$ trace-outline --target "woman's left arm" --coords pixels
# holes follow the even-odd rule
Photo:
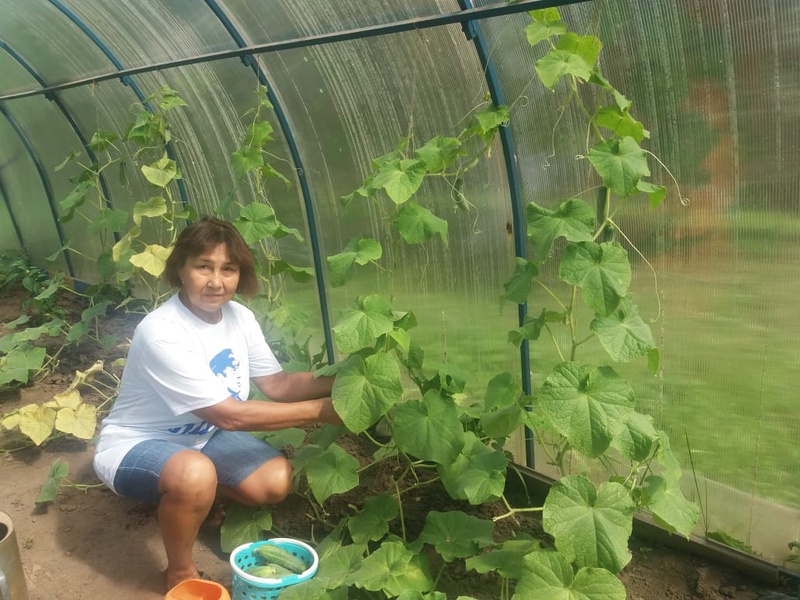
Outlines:
[[[323,376],[315,377],[311,372],[291,372],[282,371],[271,375],[255,377],[251,380],[267,398],[281,402],[290,402],[327,397],[331,395],[334,380],[333,376]]]

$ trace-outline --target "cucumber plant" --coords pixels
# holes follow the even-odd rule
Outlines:
[[[632,558],[627,546],[636,512],[647,512],[669,532],[690,536],[700,512],[680,491],[681,468],[672,452],[666,432],[655,429],[651,417],[635,411],[635,390],[610,365],[583,363],[579,355],[587,340],[596,339],[612,363],[644,359],[652,370],[658,369],[659,354],[647,323],[641,317],[629,291],[632,274],[626,248],[613,235],[624,236],[615,219],[620,207],[635,196],[644,196],[654,209],[664,200],[667,188],[649,181],[648,153],[639,145],[650,135],[630,112],[632,103],[603,76],[598,63],[602,44],[597,37],[569,32],[557,8],[534,10],[526,33],[530,44],[546,44],[549,50],[535,65],[540,81],[548,89],[566,90],[565,106],[572,104],[587,117],[587,137],[593,144],[584,156],[598,181],[595,207],[577,195],[551,209],[533,202],[526,208],[531,259],[519,258],[504,287],[503,297],[513,303],[527,303],[534,284],[547,292],[537,308],[508,338],[513,343],[550,339],[560,360],[532,395],[524,394],[514,374],[501,373],[492,378],[484,398],[463,402],[464,379],[446,366],[430,368],[412,336],[416,316],[393,306],[388,298],[375,294],[357,298],[333,327],[335,344],[345,358],[322,372],[336,374],[333,401],[348,430],[375,441],[374,462],[362,466],[335,441],[336,432],[324,427],[293,458],[299,489],[324,523],[326,501],[333,495],[355,489],[364,471],[391,462],[385,473],[395,473],[383,492],[370,497],[336,524],[318,546],[322,569],[315,579],[282,592],[288,598],[369,597],[373,594],[409,599],[443,598],[428,557],[435,555],[440,566],[459,559],[479,573],[497,572],[502,581],[497,597],[514,599],[576,597],[600,600],[623,600],[627,594],[616,575]],[[391,200],[388,209],[381,207],[406,243],[421,243],[436,235],[447,242],[447,223],[411,199],[427,176],[451,177],[455,191],[460,172],[473,160],[465,146],[477,136],[487,142],[511,116],[506,106],[475,113],[472,123],[457,136],[436,136],[410,157],[406,138],[390,153],[373,161],[373,174],[342,202]],[[563,476],[552,486],[542,506],[514,506],[504,492],[510,464],[503,447],[510,433],[527,426]],[[413,489],[438,480],[452,498],[473,505],[502,499],[509,510],[491,520],[479,519],[463,511],[431,512],[421,532],[412,539],[405,528],[403,505]],[[359,235],[348,243],[343,253],[329,258],[332,285],[342,284],[356,267],[381,259],[380,242]],[[497,544],[493,535],[495,523],[524,511],[541,511],[543,528],[554,540],[550,546],[524,536]],[[223,548],[272,526],[267,508],[240,512],[223,526]],[[603,464],[610,474],[602,481],[568,471],[573,456]],[[593,85],[602,103],[588,108],[579,87]],[[405,376],[418,387],[419,399],[405,399],[401,382]],[[378,422],[385,424],[390,438],[381,443],[370,434]],[[558,261],[556,283],[540,275],[552,261]],[[562,348],[556,327],[566,328],[567,345]],[[587,308],[593,316],[587,325],[579,319]]]

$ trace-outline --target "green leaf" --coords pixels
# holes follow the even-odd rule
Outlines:
[[[321,504],[332,495],[346,492],[358,486],[359,482],[358,469],[360,465],[356,459],[335,443],[324,449],[315,445],[304,446],[298,453],[298,458],[303,465],[303,470],[307,477],[310,488],[317,502]]]
[[[81,155],[81,151],[73,150],[69,154],[64,160],[55,167],[53,171],[58,172],[64,169],[68,163],[72,161]]]
[[[35,347],[25,344],[17,348],[4,357],[5,361],[0,370],[0,385],[4,385],[16,381],[27,384],[29,379],[29,373],[38,371],[41,368],[46,356],[46,349],[43,347]],[[28,437],[38,437],[38,433],[33,436]]]
[[[274,178],[279,180],[283,182],[285,186],[285,189],[289,190],[292,186],[292,182],[285,176],[271,165],[269,164],[265,164],[260,170],[262,176],[266,179]]]
[[[510,117],[510,113],[508,107],[503,105],[499,106],[491,105],[473,114],[473,119],[474,127],[481,138],[487,143],[489,143],[499,128],[508,124]]]
[[[533,280],[538,274],[538,269],[534,264],[518,256],[515,260],[515,267],[513,272],[507,281],[503,285],[505,290],[502,297],[518,304],[526,303],[531,290]]]
[[[372,184],[375,188],[384,189],[395,204],[399,205],[405,203],[420,187],[424,179],[427,169],[425,162],[421,160],[411,159],[395,159],[381,166],[374,178]]]
[[[416,156],[425,163],[427,171],[432,173],[442,171],[453,164],[459,157],[465,154],[461,147],[461,141],[456,138],[441,136],[434,137],[430,140],[422,147],[416,150]]]
[[[595,116],[595,123],[599,126],[610,130],[619,137],[631,136],[639,144],[643,139],[651,137],[649,131],[645,130],[643,124],[635,119],[626,111],[624,111],[617,106],[605,106],[600,108]]]
[[[559,237],[563,237],[572,242],[591,241],[594,223],[594,211],[588,203],[574,198],[561,203],[558,209],[553,211],[531,203],[527,207],[527,235],[531,242],[535,259],[538,263],[542,263],[548,257],[554,240]]]
[[[173,181],[180,178],[175,161],[168,158],[166,154],[159,160],[151,165],[142,165],[141,170],[147,180],[152,184],[161,188],[165,188]]]
[[[608,80],[597,70],[597,69],[596,68],[588,82],[601,87],[608,91],[613,97],[619,109],[623,111],[628,111],[632,103],[632,102],[612,86]]]
[[[606,186],[619,196],[626,197],[637,192],[638,183],[641,178],[650,175],[645,152],[639,146],[635,139],[629,136],[618,139],[609,139],[598,143],[590,150],[588,158]]]
[[[526,314],[521,327],[517,329],[510,331],[508,335],[508,340],[515,345],[519,346],[523,340],[537,340],[539,337],[547,322],[547,311],[543,308],[539,315],[535,316],[530,314]]]
[[[295,228],[287,228],[278,221],[274,210],[270,205],[254,202],[243,207],[240,212],[239,217],[234,220],[233,224],[248,244],[252,245],[266,238],[272,237],[279,239],[288,235],[292,235],[299,241],[303,241],[301,234]]]
[[[469,558],[465,562],[466,568],[474,570],[482,574],[495,571],[502,577],[516,580],[522,578],[528,569],[524,562],[524,556],[539,549],[540,545],[538,541],[530,539],[516,539],[507,541],[490,552]]]
[[[458,456],[464,445],[464,434],[453,399],[443,397],[435,390],[429,390],[421,400],[408,401],[396,406],[392,414],[394,422],[393,438],[401,450],[417,458],[442,464],[449,464]]]
[[[559,275],[563,281],[580,287],[582,300],[598,315],[605,316],[616,310],[622,298],[626,296],[631,280],[631,270],[625,249],[618,242],[607,242],[599,245],[594,242],[581,242],[567,246],[559,267]]]
[[[494,544],[493,533],[493,522],[458,511],[441,512],[437,511],[432,511],[427,514],[424,527],[417,541],[432,545],[446,562],[451,562],[456,559],[468,557],[477,554],[483,549]]]
[[[271,135],[273,131],[272,125],[267,121],[259,121],[249,125],[247,134],[244,140],[244,144],[249,147],[253,147],[260,148],[264,146],[273,139]]]
[[[83,205],[86,199],[88,191],[95,188],[94,181],[82,181],[76,185],[74,189],[60,203],[64,213],[59,220],[64,223],[72,219],[76,209]]]
[[[412,552],[400,541],[382,542],[378,549],[364,559],[360,567],[350,578],[350,583],[370,591],[381,591],[388,597],[396,597],[406,590],[413,590],[421,592],[428,592],[434,587],[427,563],[422,556]]]
[[[562,20],[557,8],[535,9],[529,13],[533,21],[525,29],[527,39],[530,45],[533,46],[554,36],[566,34],[567,26]]]
[[[526,572],[516,585],[513,600],[625,600],[627,596],[624,586],[614,574],[604,569],[596,568],[583,568],[574,574],[568,559],[556,552],[540,551],[529,554],[525,558]]]
[[[445,246],[448,247],[448,225],[446,221],[436,216],[429,210],[413,202],[408,202],[398,213],[394,221],[395,226],[407,244],[419,244],[427,241],[436,234],[440,236]]]
[[[89,231],[94,235],[100,235],[104,229],[118,233],[124,231],[128,218],[128,213],[124,211],[115,209],[105,209],[89,224]]]
[[[49,473],[45,482],[41,487],[39,494],[35,501],[36,504],[42,504],[51,502],[56,499],[61,480],[69,474],[69,467],[67,463],[61,459],[57,459],[51,465]]]
[[[543,85],[549,89],[553,88],[563,76],[570,75],[587,81],[591,76],[592,72],[592,65],[587,62],[583,57],[570,50],[565,50],[553,49],[535,63],[535,68]]]
[[[389,532],[389,523],[399,514],[399,506],[397,500],[393,497],[382,494],[365,499],[363,510],[348,520],[348,528],[355,544],[361,544],[382,539]]]
[[[264,159],[260,147],[246,147],[235,151],[231,156],[231,164],[237,177],[241,179],[248,173],[253,170],[260,169],[264,164]]]
[[[382,247],[378,241],[370,238],[365,238],[361,236],[357,236],[349,241],[343,252],[336,255],[328,256],[327,260],[330,271],[330,282],[332,286],[337,287],[345,284],[352,272],[355,264],[364,265],[370,262],[379,260],[382,255]]]
[[[248,507],[235,502],[228,507],[225,519],[221,528],[220,543],[222,552],[229,553],[242,544],[258,541],[262,538],[262,532],[271,530],[273,521],[270,507],[266,506],[260,507]]]
[[[113,143],[119,139],[118,135],[113,132],[102,130],[98,130],[94,132],[90,142],[86,145],[95,152],[102,152],[109,148]]]
[[[474,433],[467,431],[465,435],[465,442],[460,454],[451,464],[439,464],[437,469],[448,492],[454,499],[466,499],[473,505],[478,505],[490,500],[494,500],[502,496],[505,485],[506,471],[508,464],[508,460],[502,449],[492,449],[478,439]]]
[[[333,329],[334,337],[338,349],[345,354],[350,354],[373,345],[377,338],[392,331],[394,324],[390,301],[376,293],[365,298],[358,298],[353,306],[345,309]]]
[[[651,512],[656,522],[670,533],[677,533],[688,539],[697,523],[700,515],[699,507],[693,502],[686,499],[677,481],[669,481],[662,476],[652,475],[645,479],[643,487],[648,499],[646,505]]]
[[[547,378],[537,397],[537,405],[556,430],[568,440],[577,450],[590,457],[600,456],[609,446],[613,438],[624,426],[634,406],[634,392],[630,385],[622,379],[609,367],[590,368],[574,363],[566,362],[558,365]]]
[[[581,58],[592,68],[596,65],[602,47],[602,43],[596,36],[590,35],[579,35],[573,32],[568,32],[559,39],[556,45],[557,50],[569,52]],[[591,75],[582,78],[586,80],[590,79]]]
[[[345,368],[339,371],[332,390],[333,405],[350,432],[360,433],[379,420],[391,407],[401,400],[403,392],[399,367],[391,355],[379,354],[362,359],[358,356],[353,356]]]
[[[639,180],[636,187],[637,191],[647,194],[651,208],[657,208],[663,201],[666,195],[666,187],[641,180]]]
[[[639,315],[637,307],[633,304],[632,295],[626,295],[620,302],[616,310],[605,317],[596,317],[592,322],[590,328],[598,337],[599,341],[614,361],[619,362],[627,362],[649,353],[655,346],[650,328]]]
[[[556,548],[568,559],[577,563],[579,567],[600,567],[615,573],[622,569],[632,558],[628,548],[628,541],[632,532],[633,515],[635,507],[626,488],[617,482],[607,482],[596,488],[592,481],[581,475],[563,477],[553,485],[545,502],[542,520],[544,529],[554,537]]]
[[[494,438],[504,438],[519,428],[522,423],[522,415],[523,409],[519,402],[522,391],[521,387],[514,376],[507,372],[496,375],[488,384],[484,404],[485,412],[479,415],[482,428],[485,434]]]
[[[658,438],[658,434],[653,425],[653,417],[636,412],[632,412],[626,421],[625,426],[613,440],[612,445],[620,451],[622,455],[631,460],[639,462],[646,460],[650,455]]]

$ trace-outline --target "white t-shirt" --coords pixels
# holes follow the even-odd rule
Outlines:
[[[267,343],[253,313],[243,305],[232,301],[223,306],[221,322],[214,324],[206,323],[188,310],[176,294],[144,318],[136,328],[132,339],[117,398],[109,415],[103,420],[94,460],[94,468],[99,478],[112,489],[116,471],[125,454],[141,440],[162,439],[176,442],[190,448],[201,449],[217,428],[194,415],[192,411],[216,404],[231,396],[239,400],[248,400],[251,378],[279,373],[282,368]]]

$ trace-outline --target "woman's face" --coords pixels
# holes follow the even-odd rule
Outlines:
[[[239,266],[231,261],[225,243],[219,245],[198,256],[189,257],[178,272],[182,282],[182,286],[179,296],[184,305],[193,313],[201,319],[209,323],[216,323],[221,320],[221,307],[233,298],[239,282]]]

